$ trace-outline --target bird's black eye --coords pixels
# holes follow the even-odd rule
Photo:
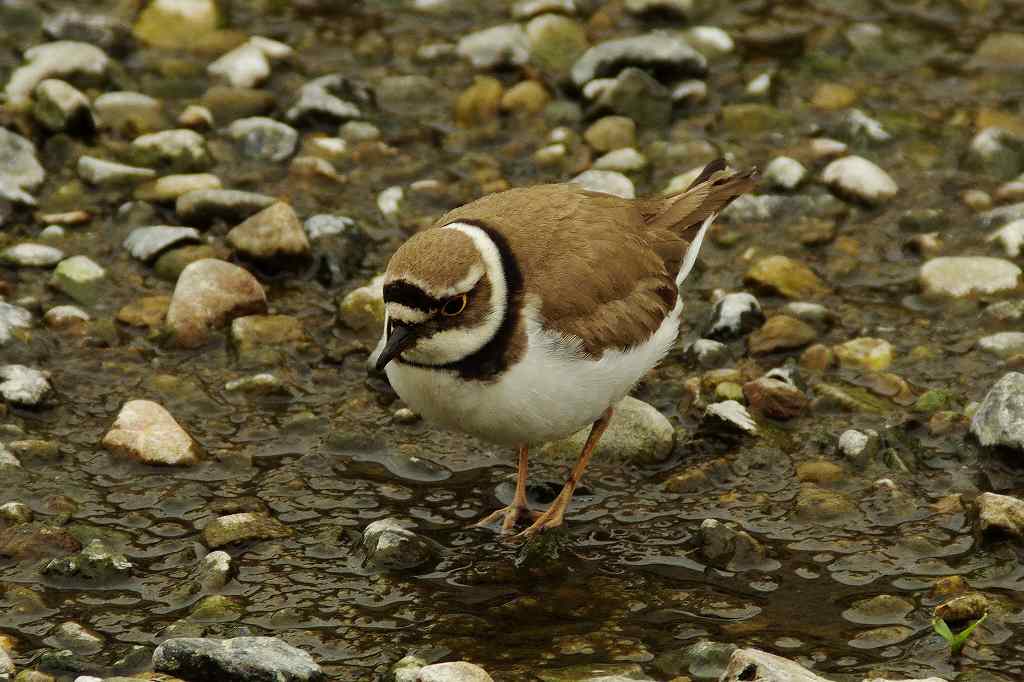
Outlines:
[[[446,316],[453,316],[458,315],[463,312],[467,305],[468,301],[468,296],[465,294],[461,294],[450,298],[446,300],[441,309],[442,314]]]

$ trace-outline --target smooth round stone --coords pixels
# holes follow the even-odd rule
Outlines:
[[[130,134],[139,134],[162,129],[166,122],[162,103],[158,100],[142,93],[130,91],[114,91],[101,94],[95,100],[93,105],[101,126],[105,128]]]
[[[35,46],[26,50],[24,54],[25,64],[15,70],[6,84],[7,105],[19,110],[29,103],[31,94],[39,82],[49,78],[66,77],[76,75],[96,78],[105,75],[111,61],[102,49],[86,43],[73,41],[56,41]]]
[[[1015,289],[1019,283],[1021,268],[1012,262],[998,258],[975,256],[961,256],[959,257],[940,257],[929,260],[921,267],[919,279],[926,294],[959,298],[975,294],[992,294]]]
[[[621,148],[609,152],[598,158],[593,164],[594,170],[604,170],[621,172],[623,173],[639,171],[646,167],[648,163],[647,158],[634,148]]]
[[[174,466],[185,466],[195,464],[199,458],[197,446],[189,435],[166,409],[157,403],[146,400],[131,400],[123,406],[110,430],[104,437],[102,443],[104,447],[115,453],[127,456],[147,464]]]
[[[694,26],[685,32],[686,39],[694,48],[709,58],[718,57],[733,52],[735,48],[735,43],[729,34],[724,30],[715,26]]]
[[[635,198],[635,189],[632,181],[627,177],[616,171],[591,169],[583,172],[573,178],[570,182],[577,184],[587,190],[609,194],[623,198]]]
[[[50,285],[66,294],[79,303],[87,305],[95,303],[99,298],[102,286],[106,279],[106,270],[84,255],[79,255],[62,260],[57,266],[51,278]]]
[[[795,190],[806,177],[807,169],[798,161],[790,157],[781,156],[773,159],[765,169],[764,177],[767,184],[785,190]]]
[[[35,145],[29,140],[0,126],[0,198],[19,203],[35,205],[35,201],[30,192],[42,184],[45,178],[45,171],[37,158]]]
[[[408,570],[424,565],[433,559],[436,553],[435,546],[425,538],[404,526],[397,518],[385,518],[369,523],[363,532],[362,545],[367,557],[367,562],[378,569],[394,571]]]
[[[466,59],[475,67],[481,69],[499,66],[518,66],[526,63],[530,58],[528,38],[521,25],[515,23],[500,25],[467,34],[459,40],[456,50],[457,54]]]
[[[176,200],[185,194],[201,190],[221,189],[222,183],[218,176],[207,173],[194,173],[190,174],[179,174],[163,176],[154,181],[145,183],[137,188],[133,195],[137,200],[157,202]]]
[[[847,368],[863,369],[873,371],[881,371],[887,369],[892,363],[893,348],[889,342],[881,339],[866,337],[860,337],[834,347],[834,351],[842,367]]]
[[[1020,255],[1024,244],[1024,219],[1020,219],[1008,223],[988,236],[986,241],[991,242],[998,242],[1003,248],[1008,257],[1015,258]]]
[[[204,139],[199,133],[189,129],[173,129],[139,136],[133,140],[132,145],[144,162],[151,163],[165,163],[184,168],[193,168],[204,167],[211,162]]]
[[[774,315],[748,337],[748,350],[753,354],[763,354],[796,349],[807,345],[816,340],[818,333],[813,327],[801,320],[785,315]]]
[[[628,396],[615,406],[615,412],[608,428],[595,450],[595,456],[603,461],[621,461],[639,464],[654,464],[665,460],[671,452],[675,442],[675,434],[671,423],[654,406]],[[542,456],[550,460],[573,462],[581,451],[590,431],[589,426],[567,438],[544,445],[541,451]]]
[[[526,25],[526,33],[529,46],[531,64],[552,73],[566,73],[576,60],[590,46],[584,28],[576,19],[556,14],[544,14],[531,19]]]
[[[197,41],[216,31],[221,21],[221,17],[215,0],[152,0],[139,16],[133,28],[134,35],[142,42],[155,47],[169,49],[188,49],[194,46]]]
[[[64,259],[64,253],[60,249],[46,245],[27,243],[23,243],[5,248],[0,254],[0,261],[18,267],[52,267]]]
[[[294,153],[298,140],[298,132],[290,126],[266,117],[251,117],[234,121],[227,130],[227,134],[238,143],[241,153],[248,158],[277,162],[286,160]]]
[[[178,279],[167,314],[167,326],[171,330],[176,346],[188,348],[198,348],[206,343],[212,330],[237,317],[265,313],[267,308],[266,296],[261,285],[249,272],[235,265],[220,260],[207,258],[193,262],[185,267]]]
[[[348,121],[339,128],[339,136],[346,141],[354,143],[364,142],[376,140],[381,137],[381,131],[377,126],[369,122],[363,121]]]
[[[275,539],[291,536],[291,531],[282,523],[262,512],[242,512],[218,517],[209,522],[203,529],[203,539],[207,546],[213,549],[232,544],[256,540]]]
[[[847,156],[830,163],[823,171],[823,180],[840,194],[874,205],[883,203],[896,196],[899,190],[898,185],[887,173],[871,161],[859,156]]]
[[[104,638],[98,634],[73,621],[69,621],[57,626],[49,639],[55,647],[62,649],[68,649],[79,655],[87,655],[96,653],[102,650],[105,644]]]
[[[584,139],[595,150],[601,152],[608,152],[617,149],[634,147],[636,140],[636,124],[632,119],[622,116],[605,116],[592,123],[584,134]]]
[[[575,0],[518,0],[512,8],[512,16],[517,19],[529,19],[535,16],[547,13],[560,13],[571,15],[576,13]]]
[[[89,322],[91,318],[86,312],[77,306],[69,305],[61,305],[49,309],[44,316],[44,321],[49,329],[69,329],[78,327],[83,324]]]
[[[230,231],[227,236],[227,241],[233,248],[246,257],[262,260],[297,258],[307,258],[311,252],[310,244],[302,225],[291,206],[283,202],[278,202],[254,215]]]
[[[493,682],[492,678],[483,668],[471,663],[461,661],[457,662],[437,663],[420,668],[417,674],[417,682]]]
[[[805,264],[782,255],[776,255],[761,259],[751,266],[743,279],[775,291],[788,298],[799,299],[821,297],[830,293],[828,286]]]
[[[983,337],[978,340],[978,347],[986,351],[1002,357],[1009,357],[1018,354],[1024,354],[1024,332],[1016,331],[1007,331]]]

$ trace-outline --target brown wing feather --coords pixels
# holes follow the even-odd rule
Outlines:
[[[684,233],[753,185],[752,175],[715,170],[703,181],[680,195],[658,200],[631,200],[585,190],[573,185],[545,185],[511,190],[488,196],[449,212],[438,221],[440,225],[462,220],[481,223],[499,232],[505,238],[523,274],[525,302],[539,305],[544,328],[579,339],[584,353],[599,358],[606,349],[625,349],[642,343],[656,331],[676,302],[675,276],[688,246]]]

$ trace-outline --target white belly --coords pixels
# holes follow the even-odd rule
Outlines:
[[[535,444],[563,438],[596,421],[605,410],[626,396],[638,380],[665,356],[677,336],[682,304],[680,296],[675,307],[658,329],[647,341],[626,351],[608,351],[598,360],[585,359],[566,346],[557,336],[542,330],[536,322],[527,324],[528,344],[524,356],[495,382],[463,381],[455,373],[411,366],[396,362],[389,363],[386,372],[393,388],[411,409],[429,420],[451,429],[463,431],[488,441],[512,445]]]

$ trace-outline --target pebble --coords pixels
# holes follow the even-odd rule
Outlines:
[[[266,296],[261,285],[249,272],[235,265],[216,259],[204,258],[186,266],[179,277],[168,309],[166,321],[177,346],[187,348],[198,348],[206,343],[212,330],[223,325],[235,317],[266,312],[267,306]]]
[[[634,148],[622,148],[608,152],[595,160],[592,167],[597,170],[615,171],[623,173],[640,171],[648,165],[647,158]]]
[[[978,217],[983,227],[991,227],[1020,219],[1024,219],[1024,201],[1019,203],[1011,204],[994,208],[986,211]]]
[[[144,165],[155,164],[167,164],[178,169],[193,169],[206,167],[211,162],[203,136],[191,129],[173,129],[144,135],[134,138],[132,145]]]
[[[892,345],[887,341],[882,339],[866,337],[860,337],[836,346],[833,349],[841,367],[849,369],[859,369],[873,371],[881,371],[886,369],[892,364],[893,352]]]
[[[765,317],[758,300],[751,294],[744,292],[728,293],[717,301],[711,313],[710,319],[703,335],[709,339],[724,340],[738,338],[758,328],[764,323]]]
[[[1024,374],[1017,372],[1008,372],[988,392],[972,417],[970,429],[983,446],[1003,446],[1024,451]]]
[[[873,142],[885,142],[892,139],[892,135],[885,130],[881,123],[867,115],[866,113],[859,109],[852,109],[844,116],[844,124],[850,135],[855,138],[864,138]]]
[[[437,663],[420,668],[417,675],[416,682],[493,682],[492,677],[482,668],[472,663],[460,661],[460,662]]]
[[[919,280],[926,294],[959,298],[975,294],[992,294],[1017,288],[1022,269],[1010,261],[997,258],[976,256],[936,257],[923,264],[920,271]]]
[[[983,350],[1005,358],[1024,353],[1024,332],[1011,331],[1009,332],[1003,332],[983,337],[978,340],[978,347]]]
[[[606,462],[623,462],[643,465],[663,462],[671,453],[675,444],[675,433],[672,424],[662,413],[652,406],[628,395],[615,406],[614,415],[608,428],[598,444],[594,456]],[[542,456],[549,461],[565,462],[571,465],[577,458],[586,440],[590,430],[589,426],[566,438],[546,444],[541,448]]]
[[[63,260],[56,266],[50,281],[51,286],[61,291],[79,303],[85,305],[90,305],[98,301],[102,292],[103,286],[106,280],[106,270],[85,255],[77,255]]]
[[[484,69],[500,66],[520,66],[529,61],[530,56],[528,39],[525,31],[519,23],[512,23],[495,26],[467,34],[459,40],[456,49],[458,55],[468,60],[475,68]]]
[[[198,189],[187,192],[177,197],[175,211],[179,219],[190,224],[207,225],[219,219],[229,222],[238,222],[246,219],[256,213],[273,205],[276,201],[273,197],[258,193],[236,190],[216,188],[212,189]]]
[[[708,405],[704,415],[716,418],[746,433],[756,434],[758,430],[756,422],[742,404],[734,400],[728,400]]]
[[[977,133],[972,139],[968,147],[965,163],[969,168],[980,171],[1001,179],[1011,179],[1021,172],[1024,155],[1021,141],[1007,131],[996,127],[987,127]]]
[[[345,216],[326,214],[319,214],[309,217],[304,224],[304,228],[310,240],[316,240],[325,237],[333,236],[350,233],[356,229],[356,222],[352,218]]]
[[[12,364],[0,366],[0,396],[10,404],[32,407],[39,406],[44,403],[52,392],[52,386],[47,372],[22,365]]]
[[[1007,256],[1014,258],[1018,257],[1021,253],[1021,248],[1024,243],[1024,219],[1020,219],[1008,223],[991,234],[987,237],[986,241],[991,242],[998,242],[1003,248]]]
[[[526,31],[531,64],[548,73],[559,74],[567,73],[577,58],[586,51],[590,44],[585,29],[576,19],[557,14],[543,14],[530,20],[526,27]]]
[[[164,176],[140,186],[134,191],[134,197],[139,200],[154,202],[175,201],[180,197],[193,191],[219,189],[223,186],[219,176],[207,173],[193,173],[191,174],[177,174]]]
[[[774,378],[762,377],[743,385],[743,395],[751,408],[770,418],[784,420],[796,417],[803,413],[809,403],[808,398],[798,388],[787,382]]]
[[[577,184],[587,190],[609,194],[623,198],[635,198],[635,189],[632,181],[624,175],[616,171],[608,170],[595,170],[591,169],[583,172],[571,179],[570,182]]]
[[[101,539],[93,539],[78,553],[63,557],[54,558],[42,566],[41,571],[45,576],[77,579],[90,582],[107,583],[128,577],[134,565],[124,555],[109,550]]]
[[[807,169],[798,161],[788,156],[781,156],[773,159],[765,169],[764,180],[769,186],[789,191],[796,189],[803,181],[807,174]]]
[[[978,509],[979,527],[982,532],[993,530],[1001,532],[1019,539],[1024,537],[1024,500],[1011,496],[987,492],[977,496],[976,502]]]
[[[816,340],[818,333],[814,328],[801,320],[784,315],[776,315],[769,318],[761,328],[751,333],[747,340],[748,350],[753,354],[763,354],[795,349],[805,346]]]
[[[813,157],[818,160],[845,155],[848,149],[848,145],[840,141],[828,138],[813,138],[810,143],[810,152]]]
[[[21,463],[19,459],[4,446],[5,445],[0,444],[0,466],[9,466],[20,467]],[[0,506],[0,518],[3,518],[5,505]]]
[[[697,536],[700,553],[708,564],[722,570],[731,571],[740,571],[766,568],[767,552],[764,545],[736,524],[720,521],[716,519],[705,519],[700,525]]]
[[[830,186],[840,195],[874,205],[883,203],[896,196],[899,190],[898,186],[888,174],[874,163],[860,156],[847,156],[830,162],[823,172],[823,181]]]
[[[379,336],[382,331],[385,313],[383,298],[383,289],[384,275],[378,275],[367,284],[353,290],[340,299],[338,307],[340,320],[347,327],[355,331],[365,331],[374,337]]]
[[[205,106],[194,104],[189,104],[181,113],[177,119],[178,124],[183,127],[197,130],[213,128],[215,121],[213,113]]]
[[[274,637],[239,637],[231,639],[174,638],[164,641],[154,652],[152,662],[154,670],[186,679],[218,680],[224,682],[323,682],[326,677],[319,666],[309,654]]]
[[[199,459],[198,449],[194,441],[167,410],[157,403],[146,400],[132,400],[123,405],[111,429],[103,438],[102,445],[112,452],[130,457],[146,464],[174,466],[188,466],[197,463]]]
[[[990,611],[991,604],[988,598],[980,593],[975,592],[956,596],[936,606],[934,610],[934,616],[950,623],[960,623],[977,620]],[[1019,519],[1024,523],[1024,515]]]
[[[801,301],[791,301],[781,308],[781,312],[804,321],[823,326],[834,322],[835,314],[830,309],[821,304]]]
[[[278,202],[252,216],[231,230],[227,236],[227,242],[243,256],[256,260],[269,261],[277,259],[307,259],[311,253],[311,248],[302,224],[292,208],[284,202]]]
[[[154,179],[157,175],[154,170],[100,159],[92,156],[82,155],[77,162],[77,174],[84,180],[93,185],[105,187],[127,185]]]
[[[64,81],[56,79],[47,79],[40,82],[35,88],[33,113],[37,121],[51,131],[88,135],[96,130],[96,122],[88,98],[80,91]]]
[[[30,327],[32,322],[32,315],[29,311],[22,307],[10,304],[0,300],[0,348],[13,340],[16,329],[26,329]]]
[[[398,571],[409,570],[422,566],[432,560],[436,554],[436,549],[429,541],[403,526],[401,522],[393,518],[386,518],[372,522],[364,529],[362,543],[367,562],[378,569]]]
[[[686,30],[684,34],[689,44],[708,58],[715,58],[732,53],[735,49],[735,43],[731,36],[724,29],[714,26],[695,26]]]
[[[403,188],[399,186],[392,186],[382,191],[377,197],[376,203],[379,210],[383,216],[393,223],[398,222],[400,214],[401,205],[405,194]]]
[[[14,679],[16,668],[14,662],[4,647],[0,645],[0,679]]]
[[[224,386],[225,391],[232,392],[240,392],[256,394],[267,394],[288,392],[283,381],[274,375],[269,373],[260,373],[253,375],[244,377],[226,382]]]
[[[689,346],[688,350],[696,359],[699,366],[706,368],[718,367],[729,359],[729,349],[725,344],[715,340],[707,339],[698,339]],[[737,396],[729,396],[728,397],[734,398]]]
[[[231,577],[233,569],[231,556],[226,552],[218,550],[209,553],[203,557],[196,569],[196,581],[204,591],[219,591],[227,584]]]
[[[37,159],[35,145],[29,140],[0,126],[0,199],[35,206],[35,200],[31,193],[43,183],[46,173]]]
[[[745,280],[772,290],[788,298],[796,299],[820,297],[830,293],[830,289],[812,270],[802,263],[785,256],[776,255],[761,259],[751,266],[744,278]]]
[[[291,530],[282,523],[262,512],[242,512],[214,518],[203,529],[203,541],[210,549],[216,549],[228,545],[255,540],[280,539],[291,536]]]
[[[153,260],[161,253],[173,247],[186,243],[197,243],[201,241],[200,233],[195,228],[161,225],[135,228],[123,242],[123,247],[129,251],[133,257],[141,261],[146,262]]]
[[[618,149],[635,147],[636,139],[636,123],[630,118],[623,116],[606,116],[599,119],[589,126],[583,136],[586,142],[595,150],[599,152],[608,152]]]
[[[0,505],[0,522],[9,526],[13,526],[22,523],[28,523],[32,521],[34,517],[32,510],[26,504],[19,502],[8,502]],[[3,650],[3,646],[0,642],[0,650]]]
[[[29,104],[31,95],[38,83],[44,80],[57,77],[81,76],[94,79],[101,77],[108,71],[111,61],[103,50],[93,45],[74,41],[56,41],[35,46],[25,51],[24,58],[26,63],[16,69],[11,75],[6,86],[7,104],[17,110]]]
[[[360,107],[349,99],[353,89],[342,74],[330,74],[310,81],[301,88],[297,101],[286,113],[286,119],[294,123],[308,119],[328,119],[334,121],[342,121],[362,118]]]
[[[230,51],[208,65],[207,70],[211,75],[223,79],[233,86],[239,88],[251,88],[261,84],[271,73],[271,60],[283,59],[293,54],[292,48],[280,42],[261,37],[255,37]]]
[[[133,27],[133,34],[142,42],[155,47],[169,49],[185,49],[194,48],[198,42],[216,31],[222,19],[215,0],[152,0],[139,15]]]
[[[294,153],[298,140],[298,132],[290,126],[266,117],[251,117],[234,121],[227,129],[228,136],[235,140],[243,156],[247,158],[275,162],[285,161]]]
[[[0,251],[0,262],[17,267],[40,267],[45,268],[52,267],[65,258],[64,253],[59,249],[51,246],[29,243],[21,243],[6,248]]]
[[[621,70],[614,79],[600,79],[608,84],[595,92],[594,110],[605,111],[629,117],[642,127],[655,128],[667,125],[671,119],[673,103],[671,90],[646,72],[638,68],[628,67]]]
[[[96,653],[102,650],[105,644],[104,638],[93,631],[89,630],[77,622],[68,621],[56,626],[47,642],[60,649],[67,649],[79,655],[87,655]]]
[[[707,73],[707,62],[704,56],[694,49],[681,35],[668,31],[654,31],[641,35],[605,41],[589,49],[576,61],[571,70],[571,77],[575,85],[580,88],[593,79],[614,76],[626,65],[659,70],[663,72],[670,71],[682,76],[701,77]]]
[[[519,0],[513,5],[512,12],[512,16],[517,19],[528,19],[541,14],[550,13],[563,13],[568,15],[572,15],[576,13],[575,0]]]
[[[71,305],[59,305],[49,309],[44,316],[44,322],[49,329],[68,330],[82,329],[91,319],[89,315],[79,307]]]
[[[165,126],[166,120],[160,100],[142,93],[131,91],[114,91],[101,94],[94,101],[93,105],[101,126],[121,134],[134,135],[160,130]]]

